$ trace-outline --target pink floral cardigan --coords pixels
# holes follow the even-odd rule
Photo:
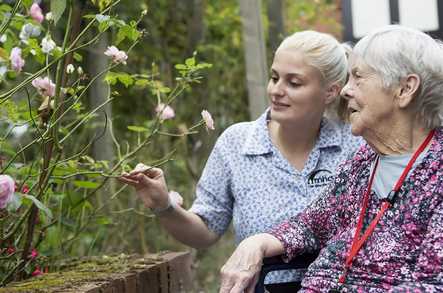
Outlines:
[[[337,289],[341,292],[443,292],[443,128],[438,128],[429,148],[422,161],[411,171],[393,205],[383,216],[372,234],[356,256],[348,273],[345,284],[340,286],[338,279],[343,270],[344,264],[354,235],[364,193],[367,188],[371,165],[377,155],[368,145],[362,146],[352,159],[341,165],[334,183],[329,188],[326,193],[315,201],[299,215],[284,222],[272,230],[271,234],[278,238],[284,245],[287,260],[305,251],[320,249],[320,255],[309,268],[302,283],[303,289],[299,292],[326,292]],[[364,231],[381,206],[381,200],[372,192],[365,220]]]

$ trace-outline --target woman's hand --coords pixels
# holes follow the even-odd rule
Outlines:
[[[129,173],[123,173],[119,179],[122,182],[135,187],[137,194],[143,202],[147,208],[165,208],[168,204],[168,190],[164,176],[163,171],[158,168],[152,168],[140,163]]]
[[[264,257],[266,239],[262,237],[263,233],[258,235],[252,236],[242,241],[236,249],[229,259],[221,269],[221,280],[220,293],[233,293],[254,292],[255,287],[262,265],[262,261]]]

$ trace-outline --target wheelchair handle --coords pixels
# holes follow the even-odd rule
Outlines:
[[[269,272],[276,271],[284,270],[301,269],[305,269],[318,257],[318,251],[313,253],[307,253],[294,257],[291,261],[287,263],[283,261],[282,256],[278,256],[266,258],[263,259],[263,264],[257,284],[255,288],[255,293],[265,293],[265,286],[264,282],[266,277]]]

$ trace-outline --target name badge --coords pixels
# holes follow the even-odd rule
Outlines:
[[[321,169],[319,170],[313,171],[309,176],[307,181],[308,187],[312,188],[315,187],[320,187],[328,185],[334,178],[334,174],[330,171],[326,169]]]

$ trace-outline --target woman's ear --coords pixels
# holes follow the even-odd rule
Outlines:
[[[396,98],[399,106],[401,108],[405,108],[409,106],[415,97],[417,93],[420,86],[421,81],[419,76],[416,74],[410,74],[400,82],[400,86],[398,89],[398,93]]]
[[[327,89],[326,90],[326,99],[325,101],[327,105],[331,103],[340,95],[341,87],[337,84],[334,83],[334,84],[329,85]]]

